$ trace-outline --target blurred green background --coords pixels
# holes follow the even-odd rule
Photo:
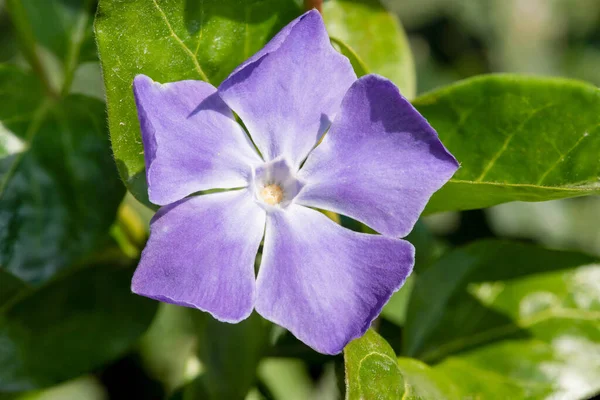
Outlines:
[[[600,0],[384,0],[385,5],[397,15],[406,30],[415,59],[419,94],[470,76],[493,72],[507,72],[568,77],[588,81],[600,86]],[[174,389],[194,380],[204,370],[195,350],[203,346],[210,351],[226,352],[207,340],[199,344],[194,331],[205,329],[218,335],[220,324],[208,319],[192,320],[185,310],[172,306],[161,305],[150,329],[129,354],[89,375],[48,390],[10,397],[25,399],[71,399],[76,400],[127,399],[160,399],[171,393],[173,399],[184,397]],[[543,203],[510,203],[484,210],[437,214],[423,219],[413,237],[433,235],[436,239],[436,251],[486,237],[506,237],[541,243],[553,248],[577,249],[600,256],[600,197],[586,197]],[[259,364],[259,382],[247,397],[253,399],[336,399],[340,397],[343,374],[342,357],[325,357],[312,352],[288,335],[279,341],[287,344]],[[133,259],[137,256],[151,213],[128,195],[120,211],[120,220],[111,228],[112,236]],[[103,88],[99,64],[91,49],[84,48],[84,61],[75,72],[72,91],[103,99]],[[4,0],[0,0],[0,61],[25,66],[25,57],[20,52],[11,21],[4,8]],[[377,323],[383,337],[402,334],[394,322],[398,316],[388,311]],[[61,81],[58,62],[50,52],[41,52],[53,82]],[[274,328],[271,334],[273,341],[281,332]]]

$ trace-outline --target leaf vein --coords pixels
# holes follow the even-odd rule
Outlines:
[[[200,76],[203,81],[210,82],[207,76],[201,67],[196,56],[174,31],[170,23],[166,14],[158,4],[156,0],[152,0],[155,6],[168,29],[169,29],[170,35],[180,46],[185,53],[189,56],[194,64],[196,70]]]
[[[537,183],[539,186],[545,180],[549,173],[555,169],[561,162],[565,160],[567,156],[577,148],[586,137],[590,136],[589,132],[586,131],[566,153],[560,154],[557,160],[551,165],[547,171],[543,173]]]
[[[545,106],[539,108],[530,112],[529,116],[522,121],[518,126],[512,133],[508,135],[499,151],[492,157],[486,166],[483,170],[481,174],[476,180],[477,182],[481,182],[493,167],[502,154],[506,152],[510,143],[517,133],[522,130],[525,125],[537,114],[543,110],[553,106],[554,104],[552,103]]]

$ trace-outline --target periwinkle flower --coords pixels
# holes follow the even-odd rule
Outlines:
[[[144,146],[149,199],[162,207],[151,221],[151,235],[133,279],[132,291],[150,298],[207,311],[220,321],[237,322],[248,317],[254,309],[265,318],[282,326],[319,353],[338,354],[349,341],[362,335],[393,293],[401,287],[414,265],[414,248],[401,238],[410,232],[431,195],[451,177],[459,165],[439,141],[435,132],[389,80],[371,74],[357,79],[348,60],[333,49],[321,18],[317,11],[310,11],[287,25],[264,48],[241,65],[217,88],[199,80],[159,84],[142,75],[135,77],[134,88]],[[357,233],[342,227],[314,208],[332,211],[355,219],[378,231],[381,235]],[[264,235],[261,265],[255,277],[254,261]],[[254,144],[234,118],[232,110],[241,118]],[[232,189],[198,196],[197,192],[211,189]]]

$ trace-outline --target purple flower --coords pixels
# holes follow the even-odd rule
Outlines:
[[[144,146],[149,199],[162,207],[151,221],[151,235],[133,279],[132,291],[150,298],[207,311],[220,321],[237,322],[248,317],[253,311],[286,328],[319,353],[338,354],[349,341],[362,335],[393,293],[401,287],[414,265],[414,248],[401,238],[410,232],[431,195],[451,177],[459,165],[439,141],[434,130],[388,80],[373,74],[357,79],[348,60],[333,49],[319,13],[312,10],[290,23],[259,52],[238,67],[217,89],[201,80],[159,84],[142,75],[135,77],[134,88]],[[333,222],[314,208],[333,211],[361,221],[383,235],[369,235],[350,231]],[[254,261],[264,235],[261,266],[255,278]],[[233,115],[232,110],[242,119],[261,156]],[[232,190],[195,195],[210,188]]]

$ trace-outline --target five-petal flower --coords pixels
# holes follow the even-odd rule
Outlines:
[[[236,322],[248,317],[253,310],[285,328],[320,353],[338,354],[349,341],[363,334],[392,294],[401,287],[414,265],[414,248],[401,238],[410,232],[431,195],[451,177],[459,165],[438,139],[436,133],[389,80],[371,74],[357,79],[348,60],[333,49],[319,13],[312,10],[290,23],[261,50],[235,70],[217,89],[203,81],[183,81],[161,85],[140,74],[134,81],[134,91],[142,132],[150,201],[162,207],[151,221],[151,235],[131,284],[133,292],[159,300],[205,310],[221,321]],[[329,210],[359,220],[383,235],[357,233],[341,227],[313,208]],[[261,265],[256,278],[253,263],[264,235]],[[252,141],[234,117],[232,109],[245,124]],[[202,195],[195,193],[211,189],[231,189]]]

